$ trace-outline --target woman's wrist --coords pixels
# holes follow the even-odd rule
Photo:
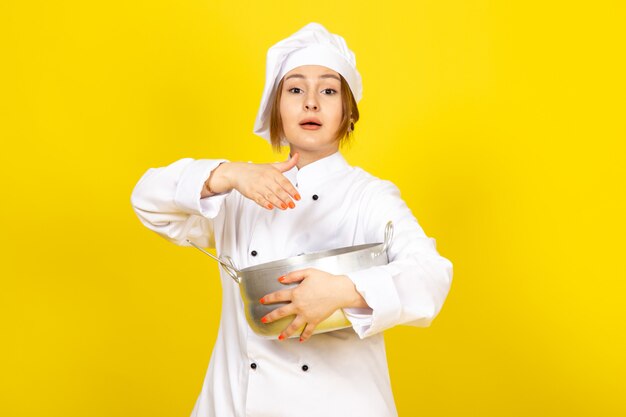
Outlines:
[[[227,192],[233,188],[230,182],[229,171],[232,163],[228,162],[222,162],[215,168],[211,172],[208,178],[205,182],[201,194],[201,198],[209,197],[210,196]]]
[[[342,307],[350,307],[365,308],[370,307],[360,293],[356,289],[356,287],[352,281],[349,277],[345,275],[337,276],[342,282],[342,288],[345,288],[342,292],[345,298]]]

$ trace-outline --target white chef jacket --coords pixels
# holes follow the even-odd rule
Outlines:
[[[165,238],[179,245],[188,245],[186,238],[204,247],[215,247],[220,255],[229,255],[239,269],[300,254],[368,243],[382,242],[386,223],[391,220],[394,227],[394,237],[388,250],[389,264],[347,274],[370,308],[343,308],[353,327],[315,335],[303,344],[296,338],[280,341],[257,336],[247,324],[238,284],[220,268],[223,296],[220,327],[201,392],[192,411],[192,417],[321,417],[376,417],[397,416],[388,372],[383,335],[384,330],[397,325],[427,326],[440,310],[451,285],[452,264],[436,252],[434,239],[427,237],[391,182],[381,180],[347,163],[340,152],[299,168],[295,167],[284,173],[303,197],[294,208],[285,211],[264,209],[235,191],[200,199],[201,190],[212,170],[225,160],[205,160],[181,159],[166,167],[149,169],[139,181],[132,193],[131,202],[142,223]]]

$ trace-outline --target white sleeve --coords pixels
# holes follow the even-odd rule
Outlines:
[[[201,198],[201,192],[208,177],[213,170],[226,160],[211,160],[186,158],[177,161],[165,167],[149,169],[141,178],[136,185],[131,196],[131,203],[134,210],[143,224],[171,242],[184,246],[190,245],[185,241],[188,239],[201,246],[206,247],[214,246],[213,231],[213,220],[218,214],[228,193],[219,194],[205,198]]]
[[[386,222],[393,221],[394,234],[388,251],[389,261],[388,265],[374,267],[347,274],[367,303],[370,308],[343,308],[344,313],[361,339],[401,324],[422,327],[427,327],[440,311],[451,286],[452,276],[452,263],[437,253],[435,239],[427,237],[408,207],[402,199],[396,186],[389,181],[376,181],[373,185],[368,187],[362,201],[360,224],[364,229],[366,241],[373,242],[382,242]]]

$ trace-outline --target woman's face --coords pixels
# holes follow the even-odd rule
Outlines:
[[[285,135],[293,151],[329,155],[337,151],[339,142],[336,138],[342,117],[341,81],[338,73],[326,67],[317,65],[305,65],[293,69],[284,75],[283,88],[280,100],[280,111]],[[307,123],[311,121],[318,124]]]

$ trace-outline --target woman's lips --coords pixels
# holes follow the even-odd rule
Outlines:
[[[320,125],[312,124],[301,124],[300,127],[306,130],[317,130],[321,128],[321,126]]]

